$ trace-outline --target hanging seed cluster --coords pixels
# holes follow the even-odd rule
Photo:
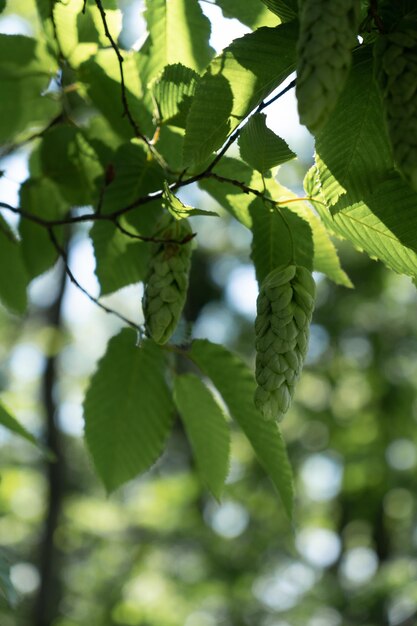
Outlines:
[[[417,19],[405,19],[396,26],[396,31],[380,37],[374,48],[375,56],[376,76],[382,91],[390,137],[393,149],[394,158],[399,169],[413,188],[417,191]]]
[[[359,0],[303,0],[300,9],[300,30],[298,44],[298,58],[296,90],[300,120],[313,133],[317,133],[327,120],[329,115],[334,108],[347,78],[351,64],[352,50],[356,43],[356,36],[359,13]]]
[[[192,246],[191,238],[193,233],[190,226],[186,219],[178,221],[168,215],[163,218],[157,237],[161,241],[155,245],[151,259],[142,302],[147,334],[158,344],[165,344],[174,332],[182,312],[185,303],[188,285]]]
[[[255,323],[256,343],[256,379],[258,386],[255,393],[255,403],[266,419],[280,420],[288,410],[293,396],[295,385],[299,377],[308,347],[309,328],[314,307],[315,285],[311,272],[303,266],[290,265],[278,267],[269,273],[261,287],[257,302],[257,315]]]

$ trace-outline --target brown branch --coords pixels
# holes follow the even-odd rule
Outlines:
[[[49,227],[48,231],[51,241],[63,262],[66,274],[72,283],[92,302],[107,313],[117,317],[136,330],[137,330],[141,337],[144,331],[141,326],[132,321],[113,309],[104,305],[95,297],[91,294],[78,282],[69,266],[67,251],[61,246],[56,236],[52,227]]]

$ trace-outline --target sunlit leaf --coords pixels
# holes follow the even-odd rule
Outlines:
[[[252,116],[243,128],[240,134],[238,142],[242,159],[259,172],[264,173],[279,165],[296,157],[285,141],[268,128],[266,124],[266,118],[264,114],[260,113]]]
[[[180,63],[198,72],[202,71],[210,61],[214,52],[209,45],[211,26],[209,20],[203,13],[197,0],[147,0],[147,9],[145,14],[149,35],[148,45],[140,52],[147,57],[141,74],[147,82],[159,74],[166,65]]]
[[[183,219],[192,216],[210,216],[219,217],[217,213],[193,208],[185,205],[171,192],[167,183],[164,183],[163,205],[171,214],[176,219]]]
[[[157,117],[160,123],[166,123],[185,128],[186,119],[196,87],[199,76],[195,71],[179,63],[173,65],[169,65],[165,67],[161,75],[152,83],[152,91],[155,102],[157,113]]]
[[[268,7],[270,11],[277,15],[284,21],[288,21],[293,19],[296,17],[298,8],[297,0],[262,0],[263,3]]]
[[[250,34],[236,40],[214,59],[198,84],[187,121],[184,149],[184,165],[201,162],[210,157],[212,152],[220,147],[229,135],[245,116],[282,82],[295,69],[295,50],[297,35],[297,26],[291,22],[272,28],[263,27]]]
[[[332,207],[332,211],[320,201],[314,204],[325,225],[332,231],[340,236],[348,239],[360,250],[364,250],[373,258],[381,259],[391,270],[417,278],[417,216],[416,212],[417,200],[417,195],[411,188],[406,185],[400,176],[396,176],[382,184],[372,194],[365,196],[362,201],[354,202],[347,196],[342,198]]]
[[[275,26],[280,23],[280,19],[259,2],[242,2],[242,0],[216,0],[216,3],[222,10],[224,17],[237,19],[244,24],[254,30],[257,28],[264,26]]]
[[[101,16],[98,7],[91,3],[87,3],[83,12],[84,0],[73,0],[69,2],[55,2],[53,11],[55,35],[62,53],[72,67],[76,67],[96,52],[99,45],[108,46],[110,43],[105,34]],[[112,6],[105,6],[106,23],[114,41],[117,41],[122,26],[122,15],[115,3],[111,3]],[[107,1],[102,5],[110,5]]]

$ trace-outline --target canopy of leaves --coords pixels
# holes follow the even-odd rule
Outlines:
[[[352,53],[339,38],[347,3],[303,0],[301,14],[297,0],[146,0],[141,22],[137,3],[129,0],[0,0],[0,144],[0,373],[2,444],[0,534],[7,553],[0,558],[0,623],[7,626],[95,624],[175,626],[202,624],[400,625],[415,621],[415,495],[416,297],[410,278],[417,284],[417,192],[410,183],[417,178],[416,136],[415,4],[410,0],[361,3],[361,23],[347,34],[356,46]],[[306,365],[281,433],[276,423],[265,421],[254,405],[254,327],[256,291],[277,265],[300,264],[316,275],[318,295]],[[345,50],[352,65],[335,106],[315,139],[315,155],[282,124],[277,132],[272,106],[294,106],[283,98],[295,85],[292,74],[302,53],[298,20],[310,13],[330,44]],[[327,54],[318,38],[310,81],[311,99],[323,105],[341,71],[337,55]],[[172,333],[161,347],[148,338],[140,303],[155,253],[158,259],[151,304]],[[293,321],[282,322],[279,305],[271,313],[271,330],[291,335]],[[238,19],[239,36],[214,50],[220,32],[230,34]],[[181,254],[191,239],[194,251],[190,271]],[[184,240],[174,235],[188,218],[192,229]],[[397,90],[381,81],[381,71],[398,78]],[[99,481],[113,494],[106,500]]]

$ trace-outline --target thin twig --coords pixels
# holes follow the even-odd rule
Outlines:
[[[257,111],[258,112],[260,112],[275,102],[284,95],[296,86],[296,79],[293,79],[289,84],[274,96],[269,99],[264,101],[258,106]]]
[[[86,290],[78,281],[75,277],[70,268],[68,260],[68,255],[65,249],[60,244],[56,236],[52,227],[49,227],[48,231],[51,241],[63,262],[65,269],[65,271],[71,282],[92,302],[107,313],[115,316],[139,332],[142,337],[143,331],[141,326],[132,321],[113,309],[104,305],[95,297]]]
[[[136,239],[144,242],[170,244],[183,245],[187,243],[196,236],[196,233],[188,234],[180,240],[172,239],[160,238],[153,236],[147,236],[139,235],[130,231],[123,227],[117,219],[115,219],[114,223],[117,229],[125,235],[133,239]]]
[[[142,133],[133,116],[128,105],[127,96],[123,66],[124,59],[117,44],[114,40],[109,30],[106,18],[106,14],[102,4],[101,0],[95,0],[96,5],[100,13],[104,29],[105,35],[109,41],[116,55],[119,66],[121,86],[121,98],[125,116],[126,116],[136,136],[145,142],[149,149],[152,149],[149,139]]]
[[[0,208],[4,208],[20,216],[48,229],[52,227],[85,222],[92,222],[100,220],[116,222],[120,217],[138,207],[162,198],[165,190],[158,190],[149,193],[145,196],[140,196],[127,205],[107,214],[103,214],[97,211],[90,213],[53,220],[48,220],[28,212],[23,209],[18,207],[14,207],[7,203],[0,201]],[[185,172],[182,172],[178,180],[168,186],[169,190],[174,192],[179,189],[206,178],[215,177],[221,182],[225,182],[239,186],[244,191],[258,196],[262,193],[249,187],[244,188],[244,183],[227,178],[213,172],[214,167],[215,167],[230,147],[238,137],[243,126],[241,124],[232,134],[205,170],[188,178],[183,178]],[[270,99],[260,103],[254,112],[261,111],[281,97],[291,89],[295,84],[294,80],[282,90]]]
[[[238,138],[249,116],[246,116],[244,120],[239,125],[229,137],[223,146],[209,165],[206,171],[211,172],[232,145]],[[264,100],[258,105],[253,114],[259,113],[279,99],[294,87],[296,83],[295,79],[269,100]]]
[[[382,34],[386,31],[385,30],[383,22],[378,12],[378,0],[370,0],[369,11],[369,13],[373,20],[379,32]]]
[[[22,148],[33,141],[41,137],[51,128],[59,123],[64,120],[64,115],[65,114],[61,113],[51,120],[44,128],[39,131],[34,133],[25,139],[17,143],[13,144],[6,145],[0,153],[0,159],[4,158],[11,155],[16,151]]]

